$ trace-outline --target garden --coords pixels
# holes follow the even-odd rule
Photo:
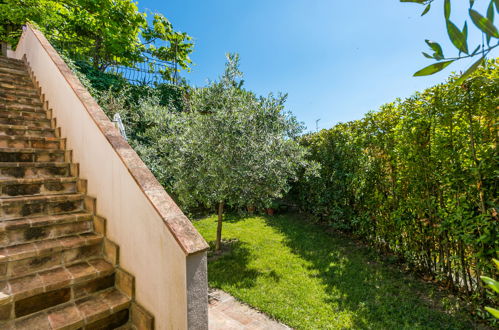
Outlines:
[[[0,1],[0,40],[15,44],[26,20],[40,27],[110,118],[121,116],[129,142],[165,188],[188,215],[211,247],[208,256],[209,286],[223,290],[244,303],[295,329],[486,329],[499,325],[497,268],[499,247],[498,180],[499,166],[499,60],[489,55],[499,44],[499,33],[493,17],[499,10],[499,1],[491,0],[483,17],[475,10],[470,0],[469,19],[484,38],[481,45],[473,51],[468,48],[468,24],[460,29],[450,20],[451,0],[443,1],[446,26],[451,43],[459,52],[458,57],[445,58],[441,44],[425,40],[431,52],[423,55],[435,62],[415,73],[416,77],[433,74],[462,59],[477,58],[463,73],[451,73],[446,81],[384,105],[360,118],[310,133],[286,107],[287,94],[259,95],[246,87],[238,53],[227,53],[224,72],[201,87],[191,85],[182,77],[190,68],[194,42],[188,34],[176,30],[163,14],[140,12],[136,4],[127,0],[83,1],[25,1],[22,7],[15,0]],[[423,16],[430,12],[433,0],[409,1],[423,6]]]
[[[298,329],[472,329],[475,325],[466,312],[463,303],[436,285],[422,281],[392,256],[383,256],[360,242],[338,233],[310,223],[305,215],[287,214],[271,216],[227,216],[224,223],[224,253],[219,257],[215,255],[211,256],[208,265],[209,285],[221,289],[289,326]],[[216,217],[210,216],[194,222],[195,226],[206,239],[213,242],[216,236]]]

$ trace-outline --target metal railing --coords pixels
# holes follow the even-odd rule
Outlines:
[[[153,86],[164,83],[177,84],[182,81],[177,70],[178,66],[175,62],[170,62],[152,58],[146,53],[142,53],[134,64],[126,65],[121,65],[117,59],[107,60],[109,62],[103,71],[109,73],[117,74],[124,78],[134,85],[148,85]],[[52,41],[53,45],[59,53],[64,55],[75,62],[83,62],[92,65],[92,59],[88,56],[74,51],[79,46],[71,43],[56,41]]]
[[[129,81],[130,83],[138,85],[151,85],[151,86],[164,83],[168,83],[177,84],[179,81],[179,76],[175,64],[149,58],[145,56],[142,56],[142,62],[136,62],[133,66],[111,65],[104,71],[111,73],[118,74]],[[167,71],[172,73],[171,79],[167,79]]]

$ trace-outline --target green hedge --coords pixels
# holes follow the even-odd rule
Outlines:
[[[304,177],[293,187],[293,196],[302,210],[312,213],[334,228],[350,231],[361,236],[378,247],[396,253],[417,269],[471,295],[479,296],[483,293],[478,276],[493,273],[491,258],[496,257],[498,249],[498,177],[499,61],[495,60],[477,72],[460,87],[452,83],[456,78],[452,76],[447,83],[430,88],[407,99],[384,105],[379,111],[368,113],[363,119],[337,125],[331,129],[304,136],[301,142],[310,149],[310,158],[321,164],[320,177]]]

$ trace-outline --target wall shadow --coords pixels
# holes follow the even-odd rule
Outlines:
[[[227,285],[239,288],[250,288],[255,286],[258,277],[264,275],[263,273],[258,270],[248,266],[250,259],[250,252],[246,243],[234,240],[235,241],[226,242],[222,243],[223,249],[227,251],[221,256],[211,260],[208,263],[208,274],[210,285],[217,288],[221,288]],[[210,246],[214,246],[214,242],[209,242]]]

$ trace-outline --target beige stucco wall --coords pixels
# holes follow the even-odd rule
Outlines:
[[[142,163],[108,120],[102,117],[100,108],[89,111],[89,105],[95,108],[96,104],[82,102],[82,92],[68,76],[67,72],[54,52],[40,33],[28,26],[25,31],[12,57],[20,59],[25,57],[53,111],[69,149],[73,150],[73,161],[80,165],[80,177],[88,180],[88,194],[97,198],[97,213],[107,219],[107,236],[120,246],[120,265],[136,277],[136,300],[155,316],[156,329],[192,329],[195,323],[197,329],[207,328],[207,315],[203,290],[206,290],[206,261],[203,242],[190,242],[199,239],[186,222],[182,213],[169,197],[158,186]],[[192,318],[196,314],[202,318],[193,323]],[[186,238],[181,235],[185,230],[190,236]],[[188,251],[190,245],[199,247]],[[88,99],[88,93],[83,96]]]

